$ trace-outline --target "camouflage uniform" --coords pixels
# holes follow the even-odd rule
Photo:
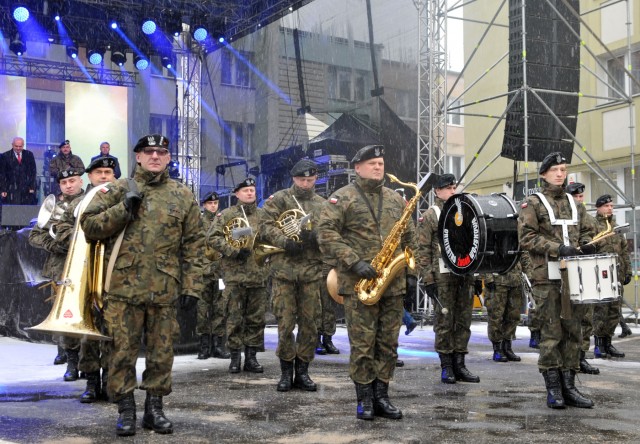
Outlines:
[[[539,370],[543,372],[549,369],[578,370],[581,341],[581,331],[580,322],[584,315],[584,304],[572,304],[572,319],[560,319],[561,297],[561,280],[549,280],[547,265],[548,261],[556,261],[559,247],[563,245],[561,225],[551,225],[549,213],[537,195],[531,195],[522,203],[519,219],[520,248],[529,252],[532,264],[532,272],[529,277],[532,284],[541,322],[541,333],[542,339],[538,364]],[[572,213],[569,200],[574,198],[566,194],[563,187],[550,184],[542,180],[543,188],[542,192],[549,202],[557,219],[571,219]],[[578,246],[590,240],[590,227],[585,221],[586,211],[582,205],[575,205],[579,215],[577,225],[568,225],[570,246]]]
[[[133,176],[142,200],[136,216],[131,222],[123,201],[129,189],[126,178],[107,185],[107,192],[98,192],[81,217],[81,225],[87,239],[105,241],[105,261],[111,255],[116,238],[124,228],[125,232],[111,277],[109,291],[104,294],[105,303],[104,316],[108,331],[113,340],[113,348],[109,363],[110,373],[108,384],[109,394],[114,402],[130,398],[137,385],[135,367],[143,335],[146,347],[146,368],[143,373],[140,388],[147,391],[147,396],[163,396],[171,393],[171,372],[173,361],[173,342],[179,333],[176,317],[176,301],[179,295],[198,297],[202,289],[202,272],[203,232],[199,207],[192,193],[186,186],[169,178],[168,169],[156,174],[138,167]]]
[[[274,312],[278,322],[278,344],[276,354],[281,360],[292,361],[296,358],[308,363],[314,359],[317,330],[316,321],[320,306],[320,292],[322,273],[322,264],[317,242],[305,244],[302,254],[294,256],[283,254],[276,254],[269,257],[270,273],[272,280],[272,297]],[[289,189],[282,190],[269,197],[263,207],[267,217],[263,227],[264,237],[267,243],[284,249],[287,238],[275,223],[279,216],[288,209],[299,209],[298,202],[306,214],[311,216],[311,221],[318,221],[325,200],[312,190],[304,190],[293,184]],[[292,334],[296,324],[298,325],[297,337]]]
[[[522,278],[522,267],[519,260],[510,272],[503,274],[489,274],[485,275],[485,307],[487,308],[488,322],[488,337],[493,342],[511,341],[515,336],[516,329],[520,321],[520,315],[523,305]],[[487,291],[486,285],[493,282],[496,287],[494,291]]]
[[[225,314],[226,306],[225,301],[219,288],[219,280],[221,272],[220,267],[220,262],[204,258],[204,289],[197,306],[197,312],[196,335],[213,335],[219,337],[225,336]],[[216,214],[204,209],[202,217],[204,228],[204,232],[208,233],[215,220]]]
[[[335,263],[338,274],[338,293],[344,297],[344,305],[350,345],[350,377],[358,384],[368,384],[377,379],[387,384],[393,376],[397,358],[398,336],[403,314],[403,299],[406,284],[405,270],[398,274],[377,303],[368,306],[360,302],[353,288],[360,279],[350,268],[361,260],[370,263],[382,247],[382,243],[401,216],[405,207],[405,202],[399,194],[383,185],[384,181],[358,178],[355,182],[336,191],[323,208],[318,227],[318,238],[321,251],[331,263]],[[402,252],[407,245],[415,251],[415,229],[413,224],[409,223],[395,252],[394,257]],[[377,212],[379,199],[383,198],[379,229],[368,206],[363,200],[355,185],[363,190],[372,208]]]
[[[72,170],[80,172],[81,174],[85,172],[85,166],[81,158],[71,152],[66,156],[59,152],[54,158],[50,160],[49,165],[50,177],[56,178],[59,172],[72,169]],[[52,186],[51,193],[57,196],[61,193],[58,181],[53,181]]]

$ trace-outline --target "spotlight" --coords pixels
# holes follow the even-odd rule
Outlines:
[[[207,37],[208,36],[208,32],[206,28],[205,28],[203,24],[196,24],[192,26],[192,31],[193,37],[194,39],[199,42],[203,42]]]
[[[142,30],[145,35],[151,35],[155,33],[157,29],[157,25],[155,21],[153,19],[148,18],[144,19],[143,19],[141,27]]]
[[[111,50],[111,62],[121,67],[126,63],[127,56],[124,48],[113,47]]]
[[[169,70],[174,69],[175,67],[176,60],[175,55],[171,52],[165,52],[167,53],[160,54],[161,59],[161,63],[163,67]]]
[[[88,58],[90,64],[94,65],[98,65],[102,63],[103,61],[105,50],[104,48],[93,48],[88,50],[87,54]]]
[[[15,21],[19,23],[23,23],[27,21],[29,19],[30,15],[30,13],[26,6],[21,5],[17,5],[13,8],[12,15]]]
[[[136,54],[134,57],[134,63],[136,68],[140,71],[147,69],[149,65],[149,61],[147,57],[141,54]]]
[[[118,23],[114,20],[110,22],[110,28],[114,30],[117,29],[118,29]]]
[[[18,34],[17,33],[14,39],[10,44],[10,50],[18,56],[22,56],[26,51],[27,50],[26,45],[21,39],[20,35]]]
[[[76,45],[72,43],[66,46],[66,52],[69,57],[73,59],[76,59],[78,55],[78,49]]]
[[[168,164],[168,169],[169,177],[173,179],[177,179],[180,178],[180,165],[178,161],[173,160]]]

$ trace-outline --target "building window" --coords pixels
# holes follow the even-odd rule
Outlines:
[[[398,116],[406,118],[415,118],[417,115],[417,105],[416,92],[412,93],[408,91],[402,90],[398,90],[395,92],[396,96],[396,111]]]
[[[464,168],[464,156],[452,156],[446,155],[446,171],[452,174],[457,178],[460,178],[463,172]]]
[[[609,83],[608,96],[613,100],[620,99],[619,94],[615,91],[614,87],[618,87],[615,85],[619,85],[624,88],[623,92],[626,92],[625,79],[625,74],[622,65],[624,62],[624,56],[620,56],[615,59],[609,59],[607,62],[607,68],[609,75]]]
[[[370,85],[370,73],[366,71],[354,70],[342,67],[330,66],[328,73],[328,94],[330,99],[348,101],[357,101],[361,102],[366,100],[369,95]]]
[[[238,157],[247,158],[251,156],[253,141],[254,125],[235,122],[226,122],[222,130],[222,145],[224,150],[224,154],[229,157]]]
[[[64,104],[48,102],[42,102],[27,100],[26,107],[26,137],[28,143],[54,144],[56,145],[65,138],[65,109]]]
[[[171,140],[176,140],[177,138],[176,130],[175,126],[176,120],[169,115],[163,115],[151,114],[149,121],[149,130],[151,134],[161,134],[167,136]]]
[[[464,111],[462,100],[449,101],[449,107],[450,111],[447,114],[447,125],[463,126],[463,118],[462,114]]]
[[[249,66],[252,62],[252,56],[248,53],[241,53],[242,60],[230,51],[226,50],[221,52],[221,84],[225,85],[249,88],[252,87],[252,78]]]

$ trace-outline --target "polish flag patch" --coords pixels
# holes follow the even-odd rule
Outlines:
[[[528,203],[527,202],[523,202],[521,205],[521,209],[522,207],[523,209],[528,207]]]
[[[272,196],[271,194],[268,198],[268,200],[272,200],[274,197],[273,193]]]
[[[329,199],[329,202],[332,204],[336,204],[338,201],[338,199],[334,197],[333,197]]]
[[[99,190],[103,193],[105,193],[109,192],[109,188],[108,187],[104,187]]]

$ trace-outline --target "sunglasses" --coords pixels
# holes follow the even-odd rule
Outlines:
[[[160,157],[165,156],[169,154],[169,150],[164,148],[145,147],[143,150],[144,154],[151,155],[155,153]]]

